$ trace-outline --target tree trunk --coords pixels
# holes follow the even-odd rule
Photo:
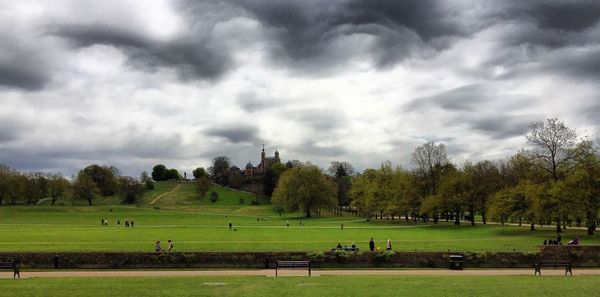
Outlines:
[[[89,206],[92,206],[92,199],[88,199],[88,202]]]
[[[454,224],[455,225],[460,225],[460,211],[456,211],[455,219]]]
[[[558,233],[562,232],[561,226],[561,222],[560,218],[558,218],[556,224],[556,232]]]
[[[523,217],[519,216],[519,226],[522,226],[522,218]]]
[[[311,217],[311,211],[309,206],[307,206],[306,209],[306,217]]]

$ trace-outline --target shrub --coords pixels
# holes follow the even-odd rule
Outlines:
[[[214,203],[219,200],[219,195],[216,191],[212,191],[210,195],[210,200],[213,204]]]
[[[145,182],[145,186],[147,190],[154,190],[155,186],[154,187],[154,182],[151,180],[146,180]]]
[[[321,251],[313,251],[307,253],[307,258],[312,261],[321,261],[325,259],[326,257],[325,253]]]
[[[240,197],[239,200],[239,204],[244,204],[245,202],[244,198],[242,197]]]

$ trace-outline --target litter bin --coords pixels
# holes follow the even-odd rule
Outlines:
[[[449,258],[449,269],[452,270],[462,270],[463,268],[464,260],[464,256],[462,255],[450,255]]]

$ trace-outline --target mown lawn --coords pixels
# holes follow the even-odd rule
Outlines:
[[[592,276],[556,277],[510,276],[330,276],[308,277],[218,277],[118,277],[96,278],[39,278],[15,280],[7,279],[0,279],[0,296],[278,296],[434,296],[597,296],[598,277]]]
[[[176,251],[299,251],[328,250],[338,243],[349,245],[354,242],[364,250],[370,237],[374,236],[377,246],[384,247],[386,239],[391,239],[395,251],[536,251],[543,240],[556,236],[552,228],[540,228],[533,233],[526,227],[490,225],[466,226],[454,226],[444,223],[437,225],[430,223],[406,223],[398,220],[368,221],[351,215],[319,217],[307,219],[297,214],[280,216],[271,205],[257,206],[217,203],[213,204],[178,205],[162,205],[159,210],[153,209],[153,205],[140,207],[119,205],[109,206],[0,206],[0,251],[151,251],[156,240],[174,240]],[[600,244],[598,236],[586,236],[584,230],[569,229],[562,235],[565,241],[575,236],[579,236],[583,244]],[[135,220],[135,228],[124,228],[124,220]],[[101,218],[108,218],[110,226],[100,226]],[[230,231],[227,225],[232,222],[236,231]],[[118,219],[122,225],[115,224]]]

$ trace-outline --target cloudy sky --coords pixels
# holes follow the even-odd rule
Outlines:
[[[270,155],[277,148],[284,160],[297,159],[325,166],[332,160],[349,161],[359,169],[378,166],[384,160],[410,167],[410,155],[415,147],[428,141],[445,142],[453,161],[505,158],[527,144],[524,137],[529,122],[556,116],[583,135],[600,135],[600,1],[406,0],[402,1],[316,0],[164,1],[160,0],[116,1],[55,0],[51,1],[5,0],[0,1],[0,162],[20,170],[61,172],[67,176],[92,163],[117,165],[124,174],[136,176],[159,162],[187,172],[198,166],[209,166],[213,156],[226,155],[242,167],[248,160],[257,165],[262,142]]]

